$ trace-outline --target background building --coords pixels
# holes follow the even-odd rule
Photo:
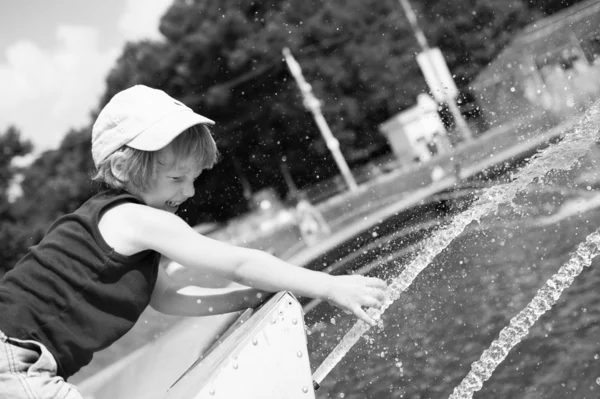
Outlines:
[[[524,118],[541,117],[549,117],[556,121],[563,120],[580,112],[583,107],[600,94],[600,2],[594,0],[580,3],[550,17],[540,20],[529,26],[512,41],[487,68],[482,71],[474,81],[471,88],[475,94],[487,123],[491,127],[500,125]]]
[[[421,162],[426,161],[436,154],[447,152],[451,147],[444,125],[438,113],[438,107],[435,101],[426,94],[420,94],[417,99],[417,104],[397,114],[382,124],[378,130],[387,138],[400,166],[405,166],[415,162]]]

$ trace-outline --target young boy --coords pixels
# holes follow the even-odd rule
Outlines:
[[[364,321],[375,324],[362,307],[380,307],[384,298],[385,283],[379,279],[360,276],[333,276],[291,265],[261,251],[228,245],[200,235],[174,214],[182,203],[194,195],[194,181],[204,169],[210,169],[217,160],[217,150],[207,126],[214,122],[198,114],[160,90],[139,85],[118,93],[99,114],[92,131],[92,153],[97,172],[95,179],[104,182],[109,188],[89,200],[73,213],[60,218],[50,227],[46,235],[0,282],[0,393],[2,398],[81,398],[77,390],[65,380],[91,361],[93,353],[106,348],[130,330],[148,304],[166,314],[194,316],[231,312],[255,306],[261,302],[261,292],[291,291],[297,295],[323,299],[351,312]],[[160,254],[194,270],[211,273],[253,288],[254,291],[240,290],[224,295],[199,298],[178,293],[182,286],[173,283],[159,264]]]

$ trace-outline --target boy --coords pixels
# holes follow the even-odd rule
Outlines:
[[[49,229],[46,235],[0,282],[0,390],[2,398],[82,398],[76,389],[65,380],[91,361],[93,353],[109,346],[130,329],[148,304],[166,314],[195,316],[231,312],[255,306],[261,302],[261,292],[291,291],[297,295],[325,299],[369,323],[375,323],[361,307],[380,307],[384,298],[385,283],[379,279],[360,276],[334,276],[293,266],[261,251],[233,246],[213,240],[198,234],[175,214],[179,206],[194,194],[194,181],[204,169],[211,169],[217,158],[216,146],[207,127],[214,122],[196,113],[162,91],[139,85],[117,93],[99,115],[92,130],[92,153],[97,172],[95,178],[110,188],[93,197],[73,213],[60,218]],[[193,270],[207,272],[252,287],[255,291],[239,290],[226,295],[199,298],[178,293],[182,287],[172,283],[166,272],[158,265],[161,254]]]

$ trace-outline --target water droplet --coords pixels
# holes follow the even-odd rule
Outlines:
[[[197,299],[196,303],[197,302],[199,304],[203,301],[201,299]]]
[[[600,384],[600,378],[599,376],[596,380],[596,382],[599,386]]]
[[[255,337],[252,341],[253,346],[254,345],[257,345],[258,343],[258,341]]]
[[[299,351],[297,353],[297,357],[301,358],[303,354],[301,353],[303,352]]]
[[[303,386],[302,389],[303,392],[306,393],[308,392],[308,388],[305,386]]]
[[[237,370],[238,368],[238,364],[236,363],[234,363],[232,367]]]

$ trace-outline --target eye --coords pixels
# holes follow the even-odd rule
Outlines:
[[[180,176],[172,176],[171,179],[175,181],[180,181],[184,178]]]

